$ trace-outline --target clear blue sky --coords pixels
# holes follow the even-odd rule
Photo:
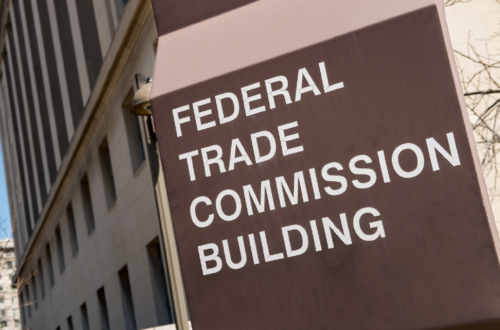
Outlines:
[[[9,203],[7,193],[6,181],[5,174],[3,156],[1,148],[1,143],[0,146],[0,240],[6,237],[5,232],[11,234],[11,227]]]

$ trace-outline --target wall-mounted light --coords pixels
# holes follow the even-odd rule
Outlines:
[[[152,82],[152,78],[147,78],[146,83],[139,88],[136,92],[133,97],[132,104],[130,110],[134,115],[147,116],[151,116],[152,114],[150,107],[150,97]]]

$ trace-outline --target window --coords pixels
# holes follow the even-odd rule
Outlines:
[[[3,286],[4,285],[0,284],[0,291],[3,291]]]
[[[105,294],[104,287],[101,287],[97,292],[99,308],[101,322],[101,326],[102,330],[110,330],[110,326],[108,312]]]
[[[86,305],[85,303],[80,306],[81,317],[82,321],[82,329],[85,330],[89,330],[89,320]]]
[[[5,301],[4,297],[0,297],[0,304],[4,304],[5,302]]]
[[[27,283],[25,287],[26,298],[26,302],[28,313],[28,318],[31,318],[31,302],[29,288],[29,284]]]
[[[9,277],[12,282],[13,279],[13,275],[15,274],[9,274]]]
[[[159,240],[157,236],[147,247],[147,251],[149,267],[149,272],[154,293],[155,291],[154,300],[154,304],[158,318],[158,325],[173,324],[173,305],[170,290],[170,286],[165,275],[167,273],[164,268],[161,255]]]
[[[40,257],[38,260],[38,274],[41,291],[42,295],[42,299],[46,298],[45,297],[45,290],[44,277],[43,270],[42,266],[41,259]]]
[[[13,314],[14,318],[18,319],[19,317],[19,309],[15,308],[13,310]]]
[[[24,297],[22,292],[20,292],[19,299],[20,299],[21,309],[21,317],[23,325],[26,325],[26,320],[24,302]]]
[[[68,330],[74,330],[72,319],[72,317],[70,316],[67,318]]]
[[[54,41],[51,31],[51,25],[55,23],[50,18],[47,1],[36,1],[38,8],[38,13],[42,35],[43,43],[45,50],[45,62],[40,65],[46,65],[51,88],[45,92],[47,98],[50,92],[53,102],[53,106],[52,106],[56,122],[56,128],[65,127],[64,116],[64,107],[60,90],[61,83],[60,83],[58,74],[56,53],[54,49]],[[54,150],[61,155],[65,155],[68,147],[68,138],[67,134],[58,134],[59,150]],[[35,18],[36,13],[32,13]]]
[[[51,287],[53,286],[55,282],[54,277],[53,265],[50,247],[50,245],[51,244],[47,243],[46,248],[46,255],[48,267],[49,277],[49,279]]]
[[[136,320],[133,301],[129,275],[127,266],[124,266],[118,273],[120,284],[121,293],[124,316],[126,327],[128,329],[137,329]]]
[[[108,209],[113,205],[116,199],[116,193],[114,180],[111,161],[108,142],[106,137],[99,148],[99,154],[101,169],[103,180]]]
[[[59,265],[60,273],[64,272],[65,268],[64,254],[62,240],[59,224],[56,228],[55,232],[56,238],[56,244],[57,248]]]
[[[123,104],[122,109],[123,116],[125,124],[126,131],[129,148],[133,171],[136,172],[141,165],[145,159],[145,154],[138,116],[134,115],[129,110],[132,103],[133,94],[133,90],[131,89],[128,94]]]
[[[95,225],[93,212],[92,201],[90,191],[89,181],[86,173],[81,181],[81,185],[82,199],[84,211],[85,219],[88,232],[89,236],[95,228]]]
[[[36,311],[38,307],[37,287],[36,280],[36,278],[34,272],[32,275],[33,297],[34,299],[34,305]]]
[[[17,297],[13,297],[12,300],[12,302],[15,306],[18,302],[18,301]]]
[[[69,13],[68,2],[65,0],[54,0],[53,2],[57,12],[55,21],[50,23],[57,26],[59,32],[59,40],[53,40],[55,44],[59,43],[64,46],[61,47],[62,55],[62,64],[66,77],[66,81],[70,108],[74,127],[77,127],[84,110],[79,73],[77,69],[78,65],[75,49],[75,43],[71,31],[71,22],[73,18]],[[38,2],[47,2],[45,1],[35,1]],[[67,127],[65,126],[56,126],[59,127]],[[65,153],[61,153],[63,156]]]
[[[20,327],[20,323],[19,319],[15,319],[14,322],[15,327]]]
[[[101,48],[96,21],[95,9],[93,0],[79,0],[75,1],[78,15],[78,20],[80,24],[81,38],[83,45],[83,54],[86,61],[87,73],[90,86],[89,86],[92,91],[100,69],[102,65],[102,59]]]
[[[70,203],[67,208],[67,217],[69,232],[73,256],[75,256],[78,251],[78,246],[76,228],[75,223],[72,206]]]
[[[10,270],[11,269],[13,268],[13,264],[12,261],[7,261],[7,266]]]
[[[1,325],[3,327],[1,328],[6,327],[8,326],[8,322],[4,320],[5,321],[1,321]],[[3,313],[2,315],[4,315]]]
[[[4,316],[6,315],[6,310],[5,309],[1,309],[0,312],[1,315]]]

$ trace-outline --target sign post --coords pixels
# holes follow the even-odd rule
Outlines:
[[[160,37],[151,101],[186,294],[193,329],[434,329],[496,324],[500,316],[500,271],[498,255],[499,243],[463,98],[444,19],[444,8],[430,0],[401,1],[397,0],[368,1],[294,0],[227,1],[186,1],[185,5],[172,6],[173,1],[152,1]]]

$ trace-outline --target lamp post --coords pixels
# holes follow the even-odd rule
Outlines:
[[[178,330],[186,330],[190,329],[188,321],[188,314],[177,251],[172,223],[167,196],[167,192],[156,137],[152,113],[150,109],[150,95],[152,82],[152,78],[147,78],[146,83],[140,84],[138,78],[143,77],[142,75],[136,75],[137,90],[133,97],[130,112],[135,115],[142,116],[148,143],[147,142],[150,167],[154,186],[157,207],[162,235],[163,247],[162,256],[166,262],[168,271],[168,275],[171,285],[176,325]]]

